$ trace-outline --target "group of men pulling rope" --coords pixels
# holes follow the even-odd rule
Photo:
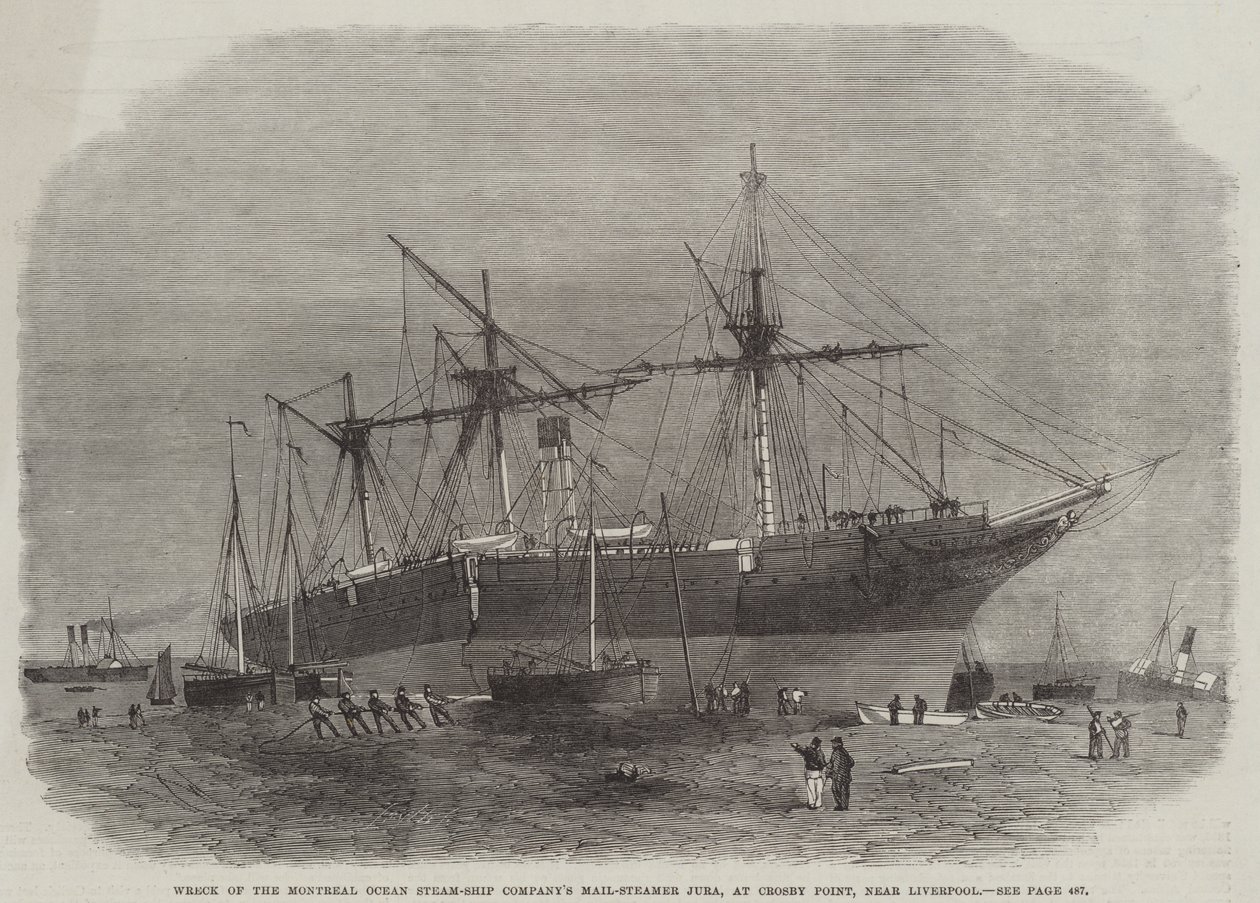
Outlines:
[[[382,734],[386,724],[397,734],[401,731],[389,713],[396,713],[408,731],[414,730],[412,721],[422,730],[427,727],[422,717],[423,708],[428,707],[434,727],[456,723],[446,707],[452,700],[432,690],[431,685],[425,684],[423,690],[423,706],[410,700],[405,686],[399,686],[393,696],[393,706],[381,699],[377,690],[371,689],[366,709],[354,703],[349,692],[342,692],[337,702],[337,710],[343,718],[351,736],[360,737],[356,725],[367,735],[373,734],[361,715],[370,711],[376,723],[376,734]],[[323,707],[321,698],[317,696],[307,706],[317,738],[324,739],[323,729],[327,727],[335,738],[341,736],[332,720],[334,713]]]

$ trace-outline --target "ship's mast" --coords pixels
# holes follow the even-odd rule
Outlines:
[[[596,557],[594,490],[594,464],[593,459],[590,463],[590,481],[589,544],[590,567],[589,578],[590,582],[589,597],[588,662],[592,671],[595,667],[596,651],[596,591],[595,587],[596,573]]]
[[[742,175],[746,188],[747,243],[746,258],[750,262],[751,300],[747,309],[731,311],[736,318],[728,327],[740,345],[741,357],[763,360],[775,343],[782,324],[767,313],[765,279],[767,261],[764,256],[764,240],[760,219],[760,191],[767,178],[757,170],[756,145],[750,143],[750,170]],[[754,413],[754,462],[757,516],[762,537],[776,534],[776,521],[773,494],[773,462],[772,458],[770,392],[770,365],[758,363],[751,367]]]
[[[512,508],[505,447],[503,437],[501,415],[503,390],[503,382],[499,369],[497,330],[492,313],[489,270],[481,270],[485,311],[484,339],[486,367],[492,377],[494,403],[491,409],[491,430],[500,498],[509,532],[515,529],[511,513]]]
[[[232,486],[232,499],[228,517],[228,564],[232,569],[232,600],[236,605],[237,651],[237,674],[244,674],[244,616],[241,610],[241,551],[238,543],[241,520],[241,500],[237,494],[236,479],[236,443],[233,439],[232,428],[238,426],[244,429],[244,422],[228,418],[228,461],[231,466]],[[113,626],[113,616],[111,612],[109,625]]]
[[[353,491],[358,510],[363,548],[365,555],[365,563],[370,564],[375,560],[368,507],[368,494],[365,470],[365,460],[370,432],[368,424],[356,421],[354,397],[351,374],[346,373],[344,377],[344,401],[346,421],[344,425],[345,447],[351,456]]]

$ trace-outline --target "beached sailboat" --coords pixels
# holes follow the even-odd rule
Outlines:
[[[1174,655],[1171,644],[1171,626],[1182,609],[1169,617],[1176,585],[1174,581],[1164,619],[1160,628],[1142,656],[1118,674],[1117,698],[1138,701],[1175,700],[1217,700],[1225,698],[1225,682],[1215,673],[1197,670],[1192,651],[1197,627],[1186,626],[1179,650]],[[1160,666],[1156,660],[1166,642],[1169,667]]]
[[[150,704],[160,706],[173,705],[177,694],[172,671],[172,658],[171,653],[172,647],[169,645],[159,654],[153,680],[147,694]]]
[[[601,570],[606,576],[608,547],[600,538],[611,534],[595,526],[595,467],[600,466],[592,459],[588,478],[590,482],[588,529],[575,533],[575,542],[586,545],[585,602],[585,637],[587,645],[585,662],[577,660],[570,651],[577,637],[569,630],[561,631],[558,643],[547,646],[522,646],[509,650],[513,657],[498,667],[489,668],[487,674],[492,700],[536,704],[581,703],[611,703],[640,704],[654,701],[658,692],[660,669],[648,660],[640,658],[631,647],[623,652],[618,648],[612,613],[616,604],[615,593],[604,593],[604,608],[597,606]],[[608,647],[601,649],[597,636],[597,624],[602,620],[611,629]],[[561,606],[570,601],[562,598]]]
[[[592,364],[512,334],[494,317],[487,271],[476,302],[402,241],[389,235],[402,256],[404,308],[396,397],[366,417],[355,410],[350,374],[274,404],[278,455],[296,427],[319,435],[329,486],[326,505],[302,531],[316,540],[306,553],[296,619],[289,621],[285,596],[272,594],[238,626],[230,612],[219,624],[226,637],[241,633],[251,658],[299,637],[320,657],[347,660],[377,683],[432,680],[458,692],[477,692],[487,669],[499,666],[503,650],[524,644],[554,604],[558,583],[593,557],[573,515],[574,469],[604,441],[644,466],[643,483],[664,479],[678,518],[674,553],[700,668],[774,673],[828,705],[884,696],[910,685],[936,708],[945,704],[966,627],[991,594],[1079,526],[1132,500],[1111,490],[1122,477],[1148,480],[1165,456],[1145,458],[1052,410],[1019,411],[1005,387],[931,332],[770,185],[751,147],[740,195],[706,251],[692,255],[691,305],[668,340],[673,359],[660,357],[663,339]],[[661,662],[676,660],[678,645],[671,567],[636,517],[643,491],[611,491],[605,508],[625,537],[595,537],[610,587],[636,602],[624,630],[639,654]],[[1041,435],[1058,432],[1044,456],[954,417],[907,392],[907,368],[922,364],[936,383],[968,397],[959,410],[992,403]],[[431,374],[417,377],[407,331],[406,293],[416,280],[473,324],[472,339],[438,328]],[[993,473],[1011,473],[1010,497],[998,504],[962,501],[944,483],[946,444],[987,472],[955,485],[994,485]],[[1117,463],[1112,472],[1086,473],[1061,443],[1084,442]],[[628,436],[616,437],[613,400],[629,392],[640,402]],[[618,336],[635,306],[608,304],[607,332]],[[680,698],[686,691],[681,668],[666,667],[661,692]],[[930,440],[941,445],[941,475],[929,474],[919,448]],[[791,333],[788,310],[828,318]],[[824,498],[815,476],[838,473],[838,490]],[[587,368],[580,381],[558,375],[551,366]],[[861,301],[858,325],[835,312]],[[824,329],[866,333],[848,344]],[[532,446],[527,418],[537,417],[537,447]],[[572,442],[570,424],[591,440]],[[647,430],[643,412],[660,413]],[[1028,473],[1047,485],[1027,486]]]
[[[1043,671],[1043,681],[1033,685],[1033,700],[1061,700],[1085,702],[1093,699],[1096,685],[1087,682],[1098,678],[1080,674],[1080,670],[1067,627],[1063,619],[1059,602],[1064,594],[1060,591],[1056,600],[1054,630]]]

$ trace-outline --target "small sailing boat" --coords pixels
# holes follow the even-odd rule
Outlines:
[[[1225,697],[1225,681],[1212,672],[1189,670],[1194,667],[1192,650],[1197,628],[1193,626],[1186,627],[1178,652],[1173,655],[1169,630],[1180,611],[1169,618],[1175,585],[1174,581],[1163,623],[1144,654],[1118,675],[1117,698],[1128,700],[1143,701],[1190,699],[1203,700],[1219,700]],[[1168,668],[1161,667],[1155,660],[1166,637],[1170,664]]]
[[[173,705],[177,693],[174,682],[172,671],[171,645],[169,645],[159,654],[155,673],[147,694],[150,704],[156,706]]]
[[[1043,682],[1033,685],[1033,700],[1063,700],[1085,702],[1093,699],[1096,685],[1087,682],[1098,678],[1079,674],[1080,670],[1067,628],[1062,616],[1059,601],[1063,595],[1060,590],[1056,603],[1054,631],[1043,671]]]
[[[596,600],[599,594],[599,569],[608,570],[609,543],[601,539],[602,531],[596,529],[594,471],[598,464],[591,458],[588,473],[590,485],[589,529],[571,534],[585,540],[587,573],[585,577],[587,609],[584,628],[587,641],[587,655],[585,663],[576,659],[566,651],[578,637],[566,635],[555,649],[510,649],[513,659],[487,671],[492,700],[539,704],[562,703],[611,703],[640,704],[654,701],[658,691],[660,670],[649,661],[638,657],[632,649],[622,654],[617,652],[615,633],[610,643],[611,650],[599,651],[596,628],[601,616]],[[606,615],[615,604],[611,587],[605,582]],[[613,618],[607,617],[612,635]],[[537,671],[539,663],[549,671]]]

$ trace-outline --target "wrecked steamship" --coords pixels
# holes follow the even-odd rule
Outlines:
[[[845,300],[858,291],[929,333],[797,212],[758,168],[753,146],[724,262],[690,253],[705,329],[690,305],[671,361],[649,362],[644,353],[577,386],[540,360],[549,349],[505,331],[494,316],[486,272],[479,305],[392,235],[407,272],[469,320],[477,331],[469,343],[438,329],[433,371],[371,417],[356,416],[350,375],[291,400],[272,399],[276,455],[315,434],[325,440],[333,477],[323,506],[310,499],[300,590],[291,616],[278,596],[243,613],[243,637],[251,658],[295,642],[301,658],[348,660],[366,686],[431,683],[449,693],[485,692],[488,670],[525,656],[573,658],[588,634],[587,614],[545,632],[557,639],[545,649],[536,640],[559,592],[581,594],[591,500],[624,516],[603,519],[595,530],[606,569],[599,582],[618,598],[590,617],[622,619],[617,632],[636,654],[659,665],[661,699],[686,695],[673,576],[662,532],[615,476],[593,460],[601,443],[633,452],[669,493],[674,546],[696,680],[746,679],[807,687],[821,706],[918,692],[937,709],[945,704],[965,628],[993,591],[1047,553],[1078,525],[1114,507],[1113,481],[1129,477],[1139,490],[1166,457],[1128,459],[1108,475],[1042,459],[912,399],[906,392],[904,360],[919,361],[933,342],[901,342],[884,328],[868,341],[810,347],[788,333],[782,300],[823,310],[816,288],[794,288],[772,265],[770,250],[788,245],[806,256],[824,291],[847,279]],[[661,382],[710,401],[710,419],[689,409],[671,468],[661,462],[662,431],[656,421],[635,435],[656,436],[649,455],[609,433],[614,399]],[[945,479],[946,445],[1048,479],[1053,490],[1005,511],[951,497]],[[337,420],[307,414],[316,392],[341,389]],[[897,476],[901,492],[923,499],[916,508],[890,504],[882,473]],[[407,428],[419,453],[406,461],[391,437]],[[928,474],[919,445],[940,454],[939,480]],[[694,358],[683,353],[689,323],[702,347]],[[1025,413],[1042,431],[1076,429]],[[1092,444],[1121,456],[1120,446],[1093,432]],[[276,485],[271,498],[292,497],[292,486]],[[223,620],[224,636],[236,637],[236,624]],[[896,427],[909,451],[893,447]],[[300,479],[317,469],[301,460]]]

